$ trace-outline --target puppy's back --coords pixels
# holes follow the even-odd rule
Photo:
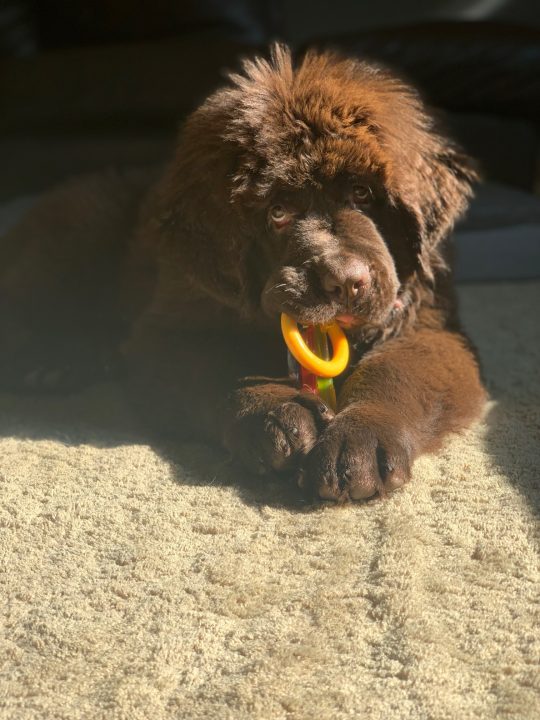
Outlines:
[[[111,342],[115,334],[121,334],[118,291],[120,274],[137,221],[142,200],[154,175],[152,171],[110,171],[69,181],[43,196],[0,240],[0,344],[3,349],[3,358],[0,362],[0,384],[18,389],[29,375],[36,382],[34,369],[44,367],[49,374],[57,372],[59,365],[72,367],[74,347],[78,356],[89,357],[95,350],[100,354],[104,345]]]

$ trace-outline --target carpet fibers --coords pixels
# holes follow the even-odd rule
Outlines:
[[[67,400],[0,397],[0,718],[132,719],[395,719],[540,718],[540,668],[538,539],[540,442],[540,284],[464,286],[460,291],[464,320],[481,353],[492,398],[485,423],[451,439],[440,454],[416,462],[413,482],[387,500],[342,507],[301,505],[280,486],[238,478],[219,455],[202,446],[149,447],[140,438],[115,388],[103,386]]]

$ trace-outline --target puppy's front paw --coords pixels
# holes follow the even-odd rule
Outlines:
[[[409,480],[412,460],[412,450],[408,433],[397,428],[395,422],[389,421],[384,413],[364,413],[361,408],[351,407],[340,413],[322,434],[307,459],[305,471],[308,485],[320,498],[340,501],[365,499],[377,493],[383,494],[400,486]]]
[[[263,475],[271,470],[279,472],[293,471],[299,468],[302,462],[315,444],[321,430],[329,424],[333,417],[332,411],[314,395],[307,393],[300,393],[292,388],[269,384],[238,390],[233,399],[233,416],[225,428],[224,444],[234,457],[254,473]]]

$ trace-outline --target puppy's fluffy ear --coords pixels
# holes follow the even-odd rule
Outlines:
[[[438,246],[451,232],[456,222],[464,213],[473,194],[472,186],[479,179],[472,162],[455,144],[430,130],[424,129],[423,138],[419,144],[416,158],[409,158],[409,168],[403,175],[399,195],[399,202],[406,210],[411,227],[412,243],[420,275],[428,282],[433,282],[436,269],[445,267]]]
[[[241,310],[245,302],[245,260],[249,239],[241,214],[236,211],[231,201],[231,180],[238,163],[238,150],[223,138],[224,130],[230,121],[234,99],[232,91],[222,90],[213,95],[189,117],[180,133],[175,154],[155,192],[151,209],[154,225],[163,256],[171,260],[171,265],[181,263],[183,276],[189,279],[193,287],[216,298],[219,302]]]
[[[436,138],[438,148],[426,157],[424,167],[419,170],[418,200],[414,209],[418,224],[417,249],[419,266],[426,278],[432,281],[434,267],[439,261],[439,254],[436,250],[439,243],[451,233],[455,223],[463,214],[473,193],[472,185],[478,178],[469,158],[456,147],[444,139]]]

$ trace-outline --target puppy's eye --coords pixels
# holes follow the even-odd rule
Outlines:
[[[271,217],[274,221],[278,222],[283,220],[287,216],[287,212],[283,206],[278,204],[271,207],[270,212]]]
[[[373,198],[373,194],[370,187],[366,185],[360,184],[354,184],[352,187],[352,200],[354,205],[359,208],[362,209],[369,207],[372,202]]]
[[[271,206],[269,212],[269,217],[276,227],[282,227],[288,223],[291,219],[292,215],[284,205],[276,204]]]

